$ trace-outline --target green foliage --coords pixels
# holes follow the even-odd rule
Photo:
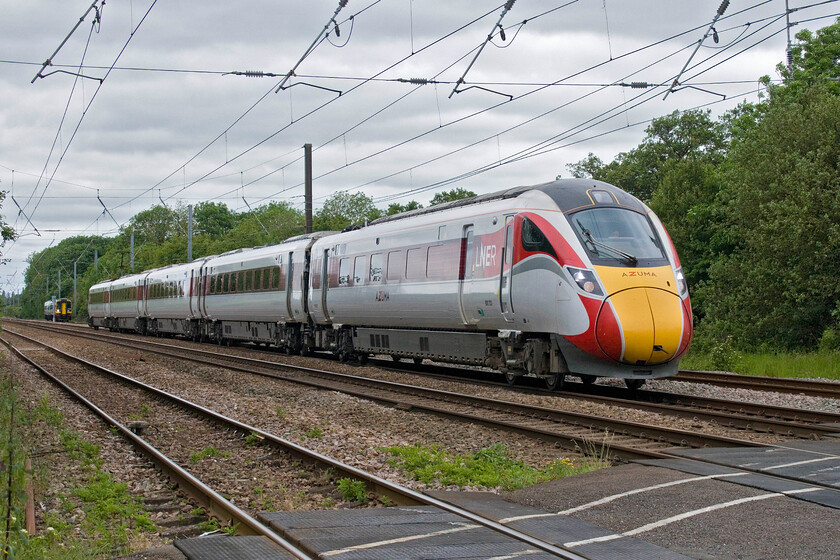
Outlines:
[[[413,446],[396,446],[383,449],[395,457],[388,460],[389,464],[412,474],[414,478],[428,484],[436,482],[443,485],[497,487],[507,490],[512,490],[563,477],[570,476],[605,466],[596,462],[589,463],[581,468],[575,468],[572,462],[566,458],[553,461],[540,470],[525,465],[521,462],[511,458],[506,447],[499,443],[481,450],[472,455],[450,455],[439,447],[417,444]]]
[[[128,551],[129,540],[133,533],[157,530],[139,500],[129,493],[125,484],[116,482],[108,472],[103,469],[103,460],[99,455],[100,447],[83,439],[81,435],[66,428],[60,411],[52,407],[47,396],[42,397],[30,412],[15,406],[15,427],[10,438],[10,410],[17,397],[14,390],[5,389],[0,394],[0,456],[8,458],[8,442],[14,443],[13,484],[12,538],[6,556],[18,560],[76,559],[115,556]],[[29,426],[37,422],[45,424],[55,430],[69,457],[78,463],[87,478],[80,483],[72,480],[66,481],[67,494],[58,496],[60,512],[48,511],[43,513],[44,525],[37,536],[26,535],[23,529],[24,481],[22,465],[27,446],[15,434],[29,432]],[[75,512],[76,522],[71,524],[63,519],[62,512]],[[40,484],[49,485],[50,481],[46,480]],[[0,511],[5,520],[6,511]],[[8,481],[4,473],[3,482]],[[39,473],[36,461],[35,471]],[[5,500],[0,510],[4,510]]]
[[[388,216],[400,213],[423,208],[423,205],[413,200],[408,203],[404,205],[403,204],[395,203],[390,204],[388,208],[384,214]]]
[[[459,187],[451,190],[435,194],[430,202],[430,206],[434,206],[439,204],[476,196],[476,193]]]
[[[792,46],[792,76],[786,63],[778,63],[777,70],[785,81],[785,86],[771,88],[771,94],[788,94],[798,95],[805,89],[816,83],[824,83],[835,95],[840,94],[840,83],[830,81],[826,82],[826,78],[836,80],[840,74],[840,17],[836,23],[823,28],[814,33],[806,28],[796,34],[797,41]]]
[[[337,487],[345,501],[360,502],[365,502],[368,498],[365,481],[348,478],[342,478],[337,481]]]
[[[382,211],[375,207],[372,198],[360,192],[351,194],[345,191],[341,191],[328,198],[322,207],[313,216],[313,228],[317,231],[340,231],[352,224],[359,224],[382,217]]]
[[[311,429],[306,432],[305,437],[311,439],[322,439],[324,433],[322,429],[316,427]]]
[[[763,345],[774,345],[784,349],[815,350],[826,327],[832,325],[840,296],[840,174],[840,99],[822,86],[815,86],[803,92],[793,104],[782,97],[771,99],[761,120],[729,152],[723,175],[724,188],[719,197],[723,210],[721,221],[729,250],[709,265],[709,282],[697,289],[706,306],[709,330],[721,338],[732,335],[736,347],[747,350]]]
[[[231,453],[226,451],[222,452],[218,450],[213,446],[209,446],[199,451],[195,452],[190,455],[190,462],[195,464],[207,458],[221,458],[226,459],[230,457]]]

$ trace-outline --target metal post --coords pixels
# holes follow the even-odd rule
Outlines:
[[[94,258],[94,269],[96,273],[98,270],[98,249],[95,249]]]
[[[191,263],[193,259],[192,256],[192,248],[193,226],[193,206],[188,204],[188,235],[187,258],[187,262]]]
[[[77,261],[74,261],[74,267],[73,274],[74,272],[73,291],[73,305],[75,308],[77,301]]]
[[[132,228],[131,235],[130,257],[130,268],[133,272],[134,266],[134,246],[135,248],[134,232]]]
[[[312,221],[312,144],[308,143],[304,145],[305,155],[305,233],[312,233],[313,228]]]
[[[61,296],[61,271],[59,268],[58,273],[58,297],[60,300]]]

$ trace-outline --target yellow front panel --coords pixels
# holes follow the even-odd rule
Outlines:
[[[594,266],[596,271],[607,292],[608,300],[613,306],[622,332],[624,350],[622,361],[629,363],[659,363],[668,361],[676,354],[681,339],[683,320],[681,299],[678,294],[673,269],[669,266],[646,268],[637,268]],[[662,350],[654,350],[654,346],[661,346]]]
[[[635,363],[640,361],[647,362],[650,357],[654,343],[654,324],[649,303],[644,290],[640,289],[623,291],[610,297],[609,300],[615,310],[623,335],[624,347],[623,362]]]
[[[638,268],[593,266],[603,284],[609,296],[623,290],[638,287],[648,287],[657,288],[677,294],[676,280],[672,268],[668,266],[645,268]]]
[[[678,350],[682,336],[683,318],[681,300],[672,294],[656,289],[646,289],[647,294],[653,318],[654,318],[655,336],[654,344],[662,347],[663,351],[655,351],[651,357],[652,362],[665,362],[674,356]]]

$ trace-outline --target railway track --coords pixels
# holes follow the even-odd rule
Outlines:
[[[766,377],[742,375],[724,372],[712,372],[689,370],[681,370],[673,380],[697,383],[703,383],[726,387],[799,394],[830,398],[840,398],[840,383],[803,379]]]
[[[550,442],[559,447],[578,451],[584,449],[595,451],[605,449],[613,460],[664,458],[669,449],[688,447],[737,447],[762,445],[750,441],[609,418],[557,410],[398,383],[240,356],[235,356],[199,345],[179,346],[138,338],[127,339],[106,336],[107,342],[155,353],[166,357],[233,369],[247,373],[273,377],[317,388],[336,391],[403,409],[416,410],[509,431]],[[97,334],[73,332],[74,335],[101,341],[103,337]]]
[[[651,391],[636,391],[631,393],[625,388],[575,383],[568,383],[562,397],[605,405],[645,411],[688,420],[708,422],[713,425],[729,429],[768,434],[786,438],[819,439],[836,434],[840,428],[840,414],[712,398]],[[413,364],[384,360],[379,362],[383,368],[446,379],[458,378],[459,382],[486,384],[507,387],[506,383],[497,381],[498,374],[487,374],[449,366]],[[126,337],[92,332],[85,328],[62,326],[52,327],[91,339],[102,339],[118,344],[125,344]],[[549,396],[557,393],[540,388],[539,383],[532,386],[518,386],[508,390]],[[42,322],[29,322],[27,326],[47,328]],[[191,346],[189,352],[193,354],[195,348],[204,350],[206,346]],[[149,342],[145,338],[131,337],[131,341]],[[463,380],[465,372],[478,379]],[[569,419],[572,424],[580,424],[580,419]],[[167,348],[183,348],[183,346],[163,345]],[[383,401],[399,406],[399,402]],[[275,362],[262,361],[263,365]],[[159,349],[160,343],[152,343]]]
[[[136,410],[151,399],[166,403],[167,412],[157,427],[145,426],[147,432],[163,431],[163,426],[178,426],[193,433],[200,432],[203,441],[216,442],[219,447],[231,449],[233,444],[241,444],[235,451],[244,454],[249,436],[259,438],[262,443],[321,469],[328,469],[364,481],[367,487],[381,496],[386,496],[398,504],[434,506],[476,524],[567,560],[587,560],[583,556],[526,534],[474,513],[390,482],[213,411],[121,374],[64,352],[48,344],[7,329],[0,339],[18,357],[32,366],[86,406],[110,426],[114,428],[169,476],[193,499],[231,527],[235,527],[237,534],[261,535],[273,541],[295,557],[304,560],[318,557],[314,551],[304,550],[264,525],[248,512],[238,507],[181,465],[185,460],[173,460],[157,446],[178,448],[177,440],[154,445],[127,427],[126,410]],[[7,340],[9,334],[39,348],[23,350]],[[86,392],[97,393],[89,398],[73,387],[84,384]],[[39,362],[52,362],[51,369],[63,371],[58,374]],[[51,357],[46,357],[42,349],[48,349]],[[29,355],[37,354],[38,362]],[[96,381],[89,382],[92,373]],[[227,451],[233,458],[235,452]]]

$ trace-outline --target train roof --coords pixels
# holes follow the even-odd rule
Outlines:
[[[598,204],[629,207],[639,211],[645,211],[645,207],[638,199],[619,188],[605,182],[592,179],[561,179],[541,184],[515,187],[490,193],[457,200],[381,218],[371,221],[367,225],[380,224],[402,219],[438,212],[454,208],[464,207],[499,200],[515,198],[529,191],[541,191],[550,197],[564,213],[573,210],[597,204],[588,193],[593,189],[609,191],[614,197],[612,203]],[[361,225],[354,225],[348,227],[345,231],[364,227]]]

